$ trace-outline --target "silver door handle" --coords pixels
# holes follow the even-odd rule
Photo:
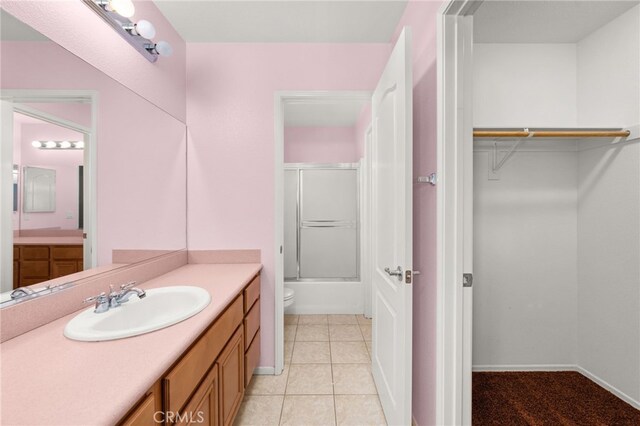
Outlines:
[[[395,276],[401,281],[403,276],[403,272],[401,267],[399,265],[395,270],[391,270],[389,269],[391,268],[387,267],[383,270],[390,276]]]

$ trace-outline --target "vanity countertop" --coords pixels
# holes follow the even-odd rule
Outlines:
[[[83,236],[38,236],[36,237],[13,237],[13,245],[83,245]]]
[[[200,313],[175,325],[151,333],[124,339],[101,342],[82,342],[70,340],[63,336],[64,327],[78,312],[71,314],[0,344],[1,366],[1,425],[92,425],[97,424],[114,425],[167,370],[261,269],[261,264],[249,264],[189,264],[141,284],[144,289],[174,285],[197,285],[209,291],[212,299],[210,304]]]

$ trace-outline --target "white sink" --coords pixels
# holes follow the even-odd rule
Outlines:
[[[126,303],[102,313],[95,313],[93,307],[82,312],[69,321],[64,330],[64,335],[70,339],[84,341],[102,341],[119,339],[138,335],[161,329],[170,326],[186,319],[202,311],[211,301],[210,294],[203,288],[192,286],[174,286],[146,290],[146,297],[139,299],[134,296]]]

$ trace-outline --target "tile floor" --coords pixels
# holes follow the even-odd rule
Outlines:
[[[272,426],[284,425],[307,426],[315,425],[364,426],[387,425],[371,374],[370,352],[371,348],[371,320],[355,315],[285,315],[285,345],[284,349],[285,367],[281,376],[254,376],[247,390],[235,422],[236,426]]]

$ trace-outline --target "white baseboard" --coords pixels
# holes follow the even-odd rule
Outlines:
[[[472,371],[477,372],[488,372],[511,371],[577,371],[575,365],[551,364],[543,364],[539,365],[536,364],[532,365],[472,365]]]
[[[253,374],[256,375],[274,375],[275,373],[275,369],[276,368],[267,366],[268,367],[256,367],[254,370]]]
[[[635,408],[640,410],[640,402],[634,399],[599,377],[591,373],[582,367],[575,365],[474,365],[471,371],[478,372],[498,372],[502,371],[506,372],[513,371],[573,371],[578,372],[599,385],[619,398],[631,405]]]
[[[640,411],[640,401],[635,400],[631,397],[610,384],[599,377],[593,374],[581,367],[577,366],[575,370],[604,388]]]

